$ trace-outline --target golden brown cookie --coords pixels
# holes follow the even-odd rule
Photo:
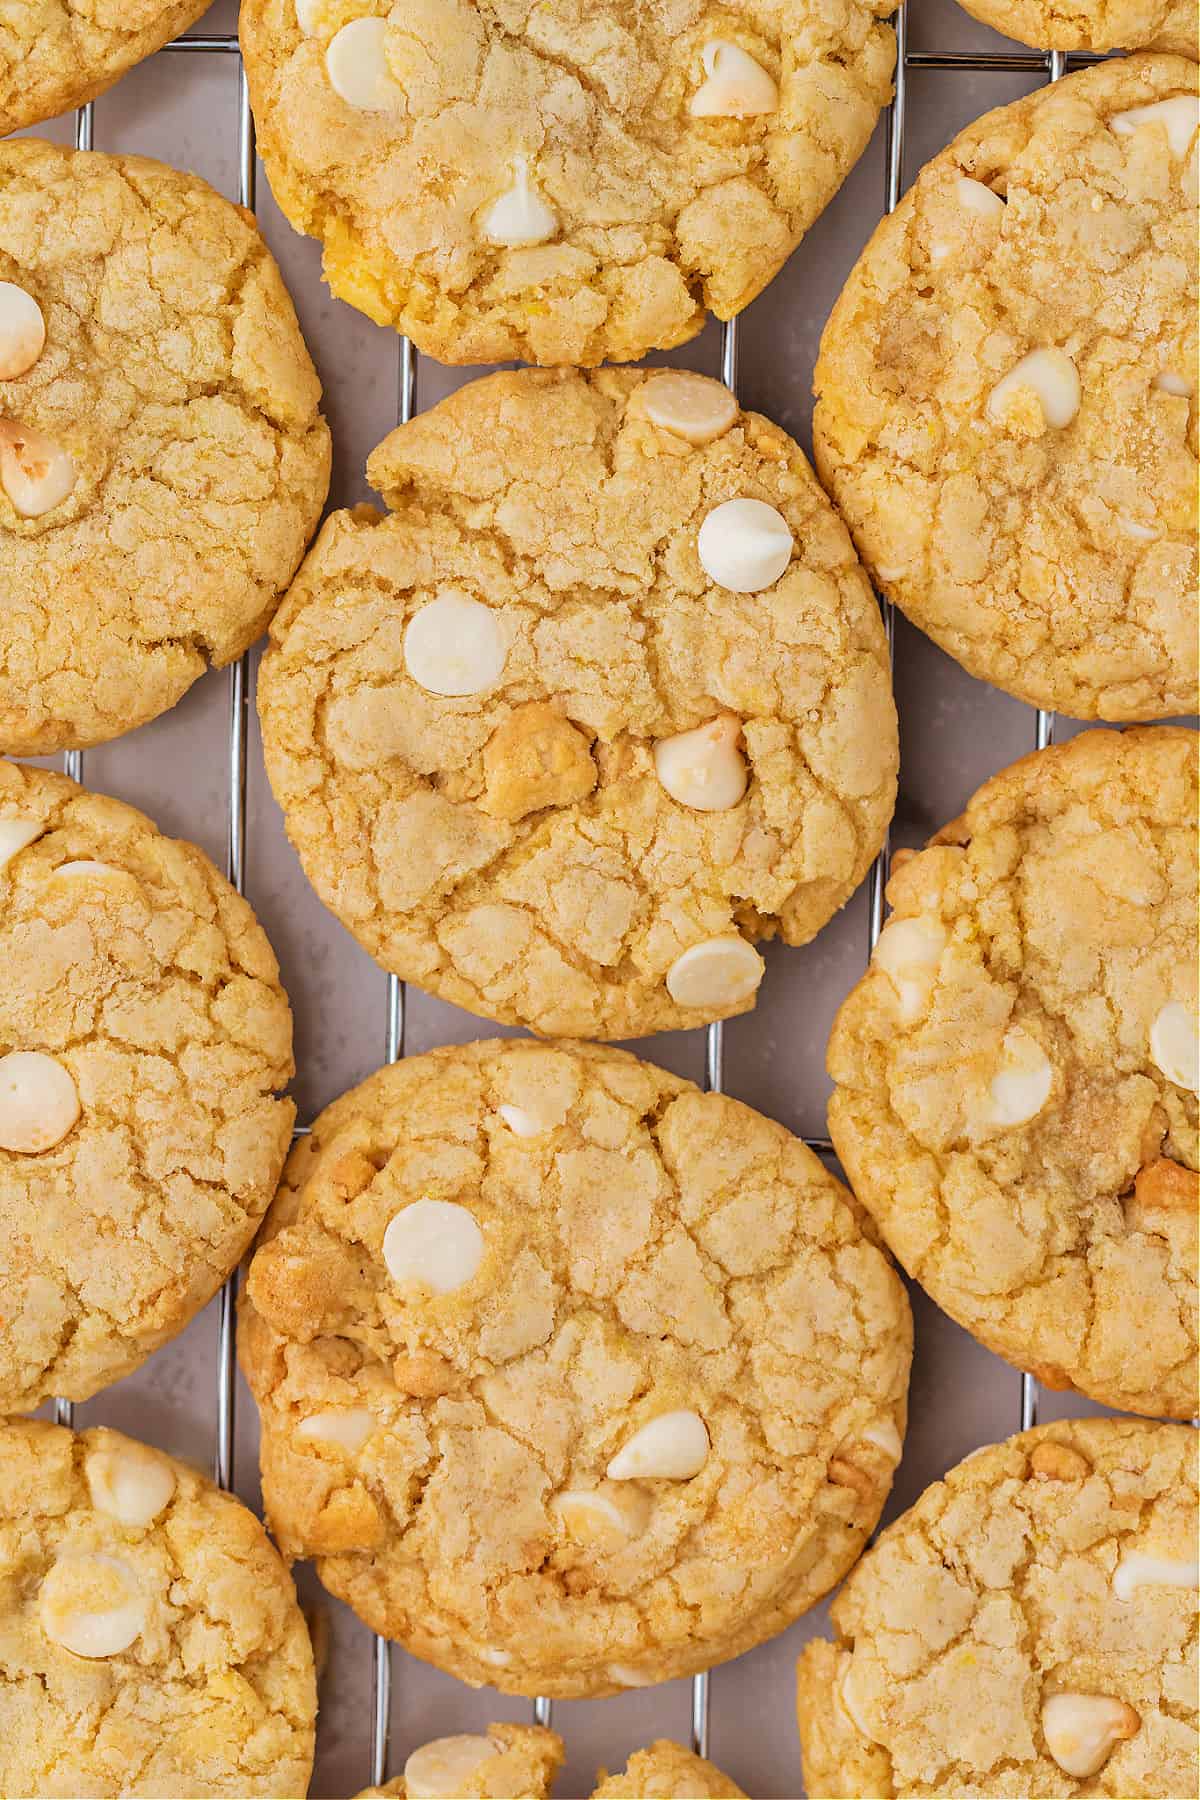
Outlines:
[[[906,1294],[851,1196],[801,1143],[758,1113],[609,1048],[508,1041],[450,1047],[383,1069],[329,1107],[295,1148],[248,1272],[239,1339],[240,1360],[261,1411],[264,1506],[284,1555],[312,1557],[322,1582],[373,1627],[457,1676],[513,1693],[588,1696],[668,1680],[737,1654],[787,1626],[856,1558],[878,1516],[900,1454],[911,1337]]]
[[[678,371],[522,372],[474,381],[385,440],[367,466],[391,511],[356,508],[328,520],[275,622],[258,689],[265,757],[290,836],[319,895],[383,966],[480,1015],[561,1035],[619,1037],[693,1025],[748,1009],[764,972],[755,939],[806,943],[862,880],[882,840],[894,801],[898,746],[888,660],[878,609],[846,533],[793,440],[759,415],[741,411],[722,384]]]
[[[0,749],[26,755],[98,743],[146,721],[173,705],[207,666],[231,662],[262,632],[316,525],[329,483],[329,433],[318,411],[320,388],[280,274],[251,218],[198,179],[143,159],[76,152],[26,138],[0,146]]]
[[[198,849],[162,836],[143,814],[46,771],[0,761],[0,1336],[0,1411],[30,1410],[51,1394],[81,1400],[130,1371],[189,1321],[235,1266],[272,1197],[290,1138],[294,1107],[278,1095],[291,1076],[291,1018],[273,954],[250,909]]]
[[[488,1726],[486,1734],[456,1734],[429,1742],[409,1754],[403,1774],[382,1787],[365,1789],[356,1800],[492,1800],[548,1800],[554,1777],[564,1758],[564,1745],[558,1734],[545,1728],[500,1723]]]
[[[751,0],[732,7],[707,0],[653,0],[602,8],[581,0],[534,6],[518,0],[243,0],[240,29],[261,151],[275,196],[295,227],[323,241],[325,274],[333,292],[444,361],[592,365],[682,343],[700,331],[707,309],[726,319],[741,310],[774,276],[863,150],[891,87],[896,0]]]
[[[1098,730],[1024,759],[983,785],[959,818],[916,855],[898,859],[887,894],[894,908],[865,975],[836,1018],[827,1063],[837,1087],[829,1106],[829,1128],[846,1172],[900,1261],[946,1311],[995,1351],[1055,1387],[1072,1386],[1115,1407],[1184,1418],[1197,1410],[1197,738],[1192,731],[1163,726],[1119,733]]]
[[[147,57],[201,16],[211,0],[17,0],[4,8],[0,47],[0,136],[90,101],[111,87],[130,67]]]
[[[40,1421],[0,1421],[0,1791],[10,1796],[293,1796],[305,1794],[313,1760],[316,1695],[311,1649],[291,1579],[254,1515],[188,1466],[109,1429],[72,1432]]]
[[[1120,1796],[1167,1800],[1193,1792],[1197,1769],[1197,1467],[1195,1434],[1186,1427],[1106,1418],[1050,1424],[977,1452],[953,1469],[886,1531],[853,1571],[831,1608],[837,1641],[815,1640],[803,1651],[798,1670],[798,1712],[807,1793],[835,1800],[908,1800],[931,1795],[1027,1797]]]
[[[869,242],[826,325],[816,371],[816,464],[876,581],[915,622],[971,672],[1028,701],[1082,718],[1152,719],[1196,708],[1197,254],[1197,65],[1178,57],[1141,55],[1097,64],[981,118],[934,158]]]
[[[711,1763],[672,1741],[661,1739],[629,1757],[626,1768],[621,1774],[608,1776],[602,1773],[591,1800],[747,1800],[743,1791]]]
[[[958,0],[970,14],[1009,37],[1036,48],[1065,51],[1156,50],[1197,57],[1197,13],[1194,0],[1071,0],[1068,6],[1061,0]]]

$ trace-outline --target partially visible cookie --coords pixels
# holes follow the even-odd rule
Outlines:
[[[145,59],[203,14],[211,0],[37,0],[33,5],[18,3],[5,8],[0,45],[0,135],[31,125],[92,100],[112,86],[131,66]]]
[[[630,1756],[623,1773],[611,1776],[602,1774],[591,1800],[747,1800],[742,1790],[711,1763],[672,1741],[661,1739]]]
[[[1190,1418],[1197,1405],[1197,736],[1163,725],[1120,733],[1099,730],[1026,758],[987,782],[924,852],[898,859],[887,894],[893,907],[866,974],[838,1013],[829,1047],[829,1129],[848,1176],[898,1258],[947,1312],[994,1350],[1054,1387],[1072,1386],[1116,1408]]]
[[[475,1013],[560,1035],[626,1037],[728,1017],[751,1006],[765,966],[753,942],[779,933],[790,944],[806,943],[861,882],[882,840],[895,798],[898,736],[879,610],[845,531],[793,440],[760,415],[742,411],[722,384],[685,372],[604,370],[593,375],[524,371],[479,379],[390,435],[367,466],[391,512],[341,511],[328,520],[276,620],[257,691],[268,771],[291,838],[319,895],[383,966]]]
[[[1083,718],[1154,719],[1196,709],[1197,257],[1197,64],[1181,58],[1146,54],[1099,63],[982,117],[932,160],[867,245],[826,325],[815,375],[814,441],[817,466],[876,581],[911,619],[971,672],[1032,703]]]
[[[892,85],[894,0],[743,0],[734,8],[707,0],[647,0],[613,9],[578,0],[530,7],[527,0],[243,0],[240,31],[261,151],[274,194],[293,225],[324,242],[324,272],[333,292],[444,361],[588,365],[636,358],[694,337],[710,309],[724,319],[740,311],[776,273],[863,151]]]
[[[111,1430],[69,1431],[40,1421],[0,1421],[0,1793],[16,1796],[293,1796],[305,1794],[313,1762],[316,1691],[310,1645],[291,1579],[258,1521],[243,1505],[189,1467]]]
[[[271,1199],[290,1139],[294,1107],[278,1095],[291,1076],[291,1017],[274,956],[250,909],[199,850],[161,835],[147,818],[127,805],[83,790],[57,774],[0,761],[0,1352],[0,1411],[30,1410],[51,1394],[82,1400],[133,1369],[188,1322],[235,1266]]]
[[[958,0],[970,14],[1009,37],[1036,48],[1066,51],[1155,50],[1197,57],[1198,43],[1197,11],[1194,0],[1073,0],[1065,8],[1061,0]]]
[[[522,1041],[453,1046],[383,1069],[329,1107],[295,1148],[247,1273],[239,1334],[240,1361],[260,1409],[264,1504],[283,1554],[314,1559],[319,1578],[374,1628],[452,1674],[511,1693],[589,1696],[665,1681],[735,1655],[781,1630],[829,1588],[860,1552],[879,1514],[900,1454],[912,1331],[904,1290],[850,1195],[801,1142],[750,1109],[609,1048]]]
[[[356,1800],[383,1800],[384,1796],[406,1800],[518,1800],[548,1800],[554,1777],[564,1758],[564,1745],[558,1734],[545,1728],[502,1723],[488,1726],[486,1734],[458,1734],[431,1741],[410,1753],[401,1776],[381,1787],[365,1789]]]
[[[1185,1426],[1090,1418],[1046,1425],[970,1455],[887,1529],[851,1574],[831,1607],[837,1641],[813,1640],[798,1661],[798,1713],[807,1793],[837,1800],[905,1800],[934,1795],[998,1797],[1101,1795],[1167,1800],[1194,1792],[1197,1772],[1197,1466],[1195,1434]]]
[[[209,664],[228,664],[261,634],[317,523],[329,483],[330,436],[317,408],[321,390],[282,279],[251,217],[197,178],[144,159],[83,153],[24,138],[0,147],[0,750],[37,755],[111,739],[171,707]]]

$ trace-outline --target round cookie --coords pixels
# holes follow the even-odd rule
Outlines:
[[[851,1196],[801,1143],[769,1119],[610,1048],[505,1041],[447,1048],[383,1069],[333,1104],[295,1146],[248,1272],[238,1341],[242,1365],[261,1412],[264,1504],[283,1554],[314,1558],[319,1578],[373,1627],[452,1674],[511,1693],[589,1696],[655,1683],[711,1666],[784,1629],[855,1560],[878,1516],[900,1454],[912,1333],[906,1294]]]
[[[869,242],[826,324],[816,371],[815,461],[878,585],[965,669],[1032,703],[1083,718],[1146,719],[1193,711],[1196,703],[1196,321],[1197,65],[1181,58],[1141,55],[1094,65],[978,120],[933,159]]]
[[[970,1455],[885,1531],[852,1573],[831,1607],[837,1642],[811,1641],[798,1662],[798,1712],[807,1792],[829,1797],[1004,1796],[1177,1796],[1193,1791],[1197,1761],[1197,1500],[1195,1435],[1185,1426],[1090,1418],[1046,1425]]]
[[[888,893],[893,909],[864,977],[838,1013],[829,1048],[829,1129],[846,1172],[896,1256],[939,1305],[989,1347],[1053,1387],[1071,1386],[1116,1408],[1185,1418],[1196,1412],[1197,1299],[1196,733],[1166,726],[1119,733],[1097,731],[1024,759],[990,780],[924,852],[898,858]]]
[[[6,7],[0,47],[0,135],[38,122],[92,100],[112,86],[129,68],[149,56],[203,14],[211,0],[67,0],[37,0],[37,4]]]
[[[1196,58],[1198,51],[1195,0],[1073,0],[1065,10],[1060,0],[958,0],[971,15],[1005,35],[1035,48],[1075,52],[1106,52],[1113,49],[1166,51]]]
[[[42,754],[107,740],[171,707],[206,667],[234,660],[261,634],[317,523],[329,483],[329,433],[318,411],[320,388],[280,274],[251,218],[197,178],[140,158],[78,152],[27,139],[0,144],[0,626],[0,748],[16,754]]]
[[[0,761],[0,1256],[0,1412],[30,1410],[52,1394],[82,1400],[129,1372],[188,1322],[237,1264],[273,1194],[290,1139],[295,1108],[278,1094],[292,1076],[290,1013],[270,948],[250,909],[198,849],[162,836],[143,814],[49,772]]]
[[[549,1800],[554,1776],[564,1760],[564,1745],[557,1733],[542,1727],[500,1723],[489,1725],[486,1734],[456,1734],[423,1744],[408,1757],[403,1774],[382,1787],[365,1789],[356,1800],[485,1800]]]
[[[602,1776],[591,1800],[747,1800],[743,1791],[711,1763],[672,1741],[661,1739],[630,1756],[625,1771],[617,1776]]]
[[[306,1793],[313,1760],[316,1693],[311,1647],[290,1577],[254,1515],[191,1468],[107,1428],[75,1433],[40,1421],[0,1421],[0,1791],[7,1795],[290,1796]]]
[[[608,370],[591,375],[530,371],[496,374],[466,386],[383,441],[367,466],[391,513],[359,508],[329,518],[275,622],[258,689],[266,764],[292,840],[319,895],[382,965],[472,1012],[559,1035],[621,1037],[701,1023],[749,1008],[765,967],[752,942],[779,933],[790,944],[806,943],[861,882],[882,840],[894,802],[898,746],[886,646],[875,601],[845,531],[792,439],[759,415],[740,411],[722,384],[689,373]]]
[[[573,0],[549,6],[450,0],[244,0],[239,24],[260,148],[275,197],[296,228],[323,241],[325,275],[333,292],[443,361],[588,365],[632,359],[689,340],[703,327],[706,309],[730,319],[770,281],[856,161],[891,90],[895,34],[882,22],[897,0],[750,0],[733,10],[707,0],[660,0],[608,9]]]

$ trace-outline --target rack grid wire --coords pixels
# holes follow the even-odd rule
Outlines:
[[[908,71],[977,71],[1000,74],[1039,73],[1049,81],[1097,59],[1090,55],[1009,51],[952,53],[908,50],[908,9],[902,5],[893,20],[897,43],[893,99],[884,116],[884,192],[881,217],[894,210],[903,194]],[[247,794],[251,656],[249,652],[229,669],[226,874],[238,893],[246,894]],[[238,1277],[235,1271],[220,1291],[216,1364],[216,1420],[213,1465],[216,1482],[225,1490],[233,1487],[236,1380],[236,1313]],[[234,61],[237,85],[237,140],[236,185],[238,203],[252,212],[256,209],[257,165],[254,125],[239,42],[235,33],[189,33],[167,43],[162,53],[225,54]],[[387,1638],[373,1637],[370,1718],[370,1779],[374,1786],[387,1780],[392,1676],[391,1646]],[[405,1056],[405,986],[396,976],[385,976],[384,1057],[391,1064]],[[886,839],[867,879],[868,956],[883,929],[890,845]],[[407,424],[416,410],[419,353],[408,338],[399,338],[396,420]],[[691,1744],[697,1755],[708,1755],[712,1686],[708,1671],[692,1677]],[[706,1027],[703,1084],[708,1091],[724,1091],[724,1036],[721,1022]],[[721,326],[720,379],[737,394],[738,320]],[[1037,1422],[1038,1392],[1035,1378],[1024,1372],[1020,1378],[1020,1427],[1025,1430]],[[90,102],[75,113],[75,148],[94,149],[94,106]],[[1042,750],[1054,741],[1055,716],[1050,711],[1036,711],[1035,747]],[[881,598],[889,659],[894,666],[895,626],[893,604]],[[535,1723],[549,1726],[554,1703],[543,1695],[531,1703]],[[83,782],[83,753],[76,751],[63,754],[64,773]],[[53,1407],[56,1423],[72,1425],[73,1403],[59,1398]],[[804,1141],[819,1154],[831,1154],[829,1138],[809,1137]]]

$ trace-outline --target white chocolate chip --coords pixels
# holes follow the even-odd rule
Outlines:
[[[451,1293],[466,1284],[476,1273],[483,1257],[484,1239],[478,1224],[468,1208],[456,1203],[424,1198],[409,1205],[393,1217],[383,1236],[383,1256],[390,1275],[397,1284],[419,1283],[439,1294]]]
[[[504,667],[506,652],[500,627],[493,610],[458,590],[450,589],[417,611],[409,622],[403,638],[404,663],[410,675],[424,690],[445,697],[462,697],[477,694],[495,685]]]
[[[1157,389],[1176,397],[1191,397],[1192,385],[1179,373],[1170,369],[1164,369],[1154,377],[1152,385]]]
[[[945,928],[938,920],[923,916],[893,919],[883,928],[870,961],[889,978],[899,998],[899,1016],[902,1023],[914,1023],[927,1008],[936,980],[941,958],[948,940]]]
[[[681,1006],[709,1010],[737,1006],[755,993],[763,978],[765,963],[760,954],[738,934],[727,934],[703,941],[684,951],[671,966],[666,975],[666,985],[671,998]]]
[[[1166,1078],[1175,1085],[1193,1093],[1200,1091],[1200,1032],[1196,1015],[1180,1001],[1170,1001],[1160,1009],[1150,1028],[1150,1051],[1152,1060]]]
[[[635,1432],[608,1464],[606,1473],[609,1480],[665,1479],[680,1480],[693,1478],[705,1464],[710,1448],[709,1436],[703,1419],[691,1409],[678,1409],[659,1415]]]
[[[525,247],[540,244],[555,236],[559,228],[558,216],[529,178],[528,157],[520,155],[513,159],[513,184],[492,202],[484,214],[481,223],[483,234],[492,242],[510,248]]]
[[[1032,392],[1038,402],[1045,422],[1056,429],[1065,428],[1075,417],[1079,409],[1081,393],[1079,378],[1074,363],[1062,350],[1051,347],[1033,350],[1020,360],[993,388],[988,398],[986,410],[991,420],[1000,421],[1021,391]]]
[[[624,1488],[610,1494],[601,1489],[569,1490],[555,1496],[551,1504],[569,1535],[578,1542],[599,1547],[615,1547],[644,1532],[653,1510],[651,1497],[636,1488]]]
[[[701,565],[712,581],[738,593],[759,592],[771,586],[783,575],[791,559],[794,540],[785,519],[772,505],[750,498],[738,498],[720,504],[709,512],[698,530],[697,551]]]
[[[0,379],[5,381],[17,378],[29,370],[38,360],[44,347],[46,334],[43,314],[36,300],[18,285],[0,280]]]
[[[643,387],[643,401],[646,414],[653,424],[682,438],[694,446],[706,445],[725,434],[737,419],[739,408],[734,396],[722,382],[687,371],[670,370],[652,376]]]
[[[75,1082],[69,1070],[54,1057],[40,1052],[14,1051],[0,1059],[0,1149],[26,1154],[37,1154],[52,1148],[67,1136],[79,1117],[81,1108]]]
[[[391,74],[386,59],[387,20],[371,16],[352,20],[335,33],[326,50],[325,60],[328,77],[336,93],[356,110],[375,112],[391,110],[403,101],[403,93]]]
[[[607,1667],[607,1672],[612,1681],[624,1688],[634,1689],[657,1684],[659,1678],[653,1674],[647,1673],[623,1664],[612,1664]]]
[[[1004,1127],[1016,1126],[1029,1121],[1041,1112],[1049,1096],[1053,1079],[1052,1065],[1039,1044],[1031,1035],[1017,1026],[1007,1031],[1002,1042],[998,1067],[990,1083],[989,1119],[992,1124]]]
[[[861,1435],[864,1440],[875,1445],[895,1464],[901,1460],[903,1444],[900,1434],[892,1420],[884,1418],[865,1428]]]
[[[1160,1586],[1194,1588],[1200,1587],[1200,1561],[1167,1559],[1143,1552],[1129,1552],[1124,1556],[1114,1572],[1112,1579],[1113,1590],[1119,1600],[1130,1601],[1136,1589],[1142,1586]]]
[[[769,72],[742,48],[725,40],[715,39],[705,43],[700,56],[706,79],[691,97],[688,110],[694,117],[727,117],[738,118],[771,113],[777,109],[779,97],[777,84]]]
[[[67,879],[86,878],[106,879],[111,876],[120,876],[127,872],[117,869],[112,865],[97,860],[87,859],[80,859],[62,863],[50,873],[52,879],[63,878]]]
[[[1048,1697],[1042,1704],[1042,1728],[1050,1755],[1065,1773],[1076,1779],[1084,1779],[1098,1772],[1108,1760],[1117,1742],[1132,1737],[1140,1727],[1140,1717],[1127,1703],[1106,1695],[1060,1693]]]
[[[66,451],[39,431],[0,419],[0,481],[16,512],[23,517],[39,517],[63,501],[75,487],[76,473],[74,461]]]
[[[114,1655],[130,1647],[144,1629],[146,1609],[133,1571],[119,1559],[98,1552],[61,1555],[42,1582],[39,1594],[39,1612],[43,1633],[52,1642],[83,1658],[99,1658]]]
[[[1120,135],[1131,135],[1146,126],[1159,126],[1165,131],[1169,149],[1174,157],[1181,158],[1186,152],[1200,124],[1200,97],[1192,95],[1179,95],[1114,114],[1109,120],[1110,128]]]
[[[479,1651],[480,1659],[489,1665],[502,1668],[511,1665],[512,1658],[509,1652],[494,1647],[484,1646]]]
[[[960,209],[982,221],[999,219],[1005,212],[1005,200],[982,183],[969,177],[962,176],[957,179],[954,186],[954,195]],[[930,245],[930,258],[935,264],[943,262],[952,252],[954,244],[936,238]]]
[[[747,789],[748,777],[746,762],[738,747],[742,723],[734,714],[724,713],[702,726],[659,741],[654,745],[654,760],[659,783],[680,804],[702,811],[726,810],[738,804]]]
[[[304,35],[315,35],[318,31],[325,0],[295,0],[295,12],[298,26]]]
[[[326,1409],[306,1417],[296,1427],[295,1436],[299,1439],[331,1444],[353,1456],[363,1447],[375,1428],[374,1415],[366,1408]]]
[[[24,818],[5,817],[0,819],[0,869],[4,868],[19,852],[30,845],[46,831],[46,825],[41,821]]]
[[[445,1800],[450,1797],[476,1794],[480,1791],[477,1778],[482,1765],[495,1754],[495,1747],[487,1736],[458,1734],[431,1741],[414,1751],[407,1759],[404,1769],[405,1791],[410,1800]]]
[[[85,1473],[93,1508],[130,1529],[142,1529],[153,1523],[171,1500],[176,1488],[176,1477],[170,1463],[162,1456],[140,1444],[128,1442],[120,1444],[103,1444],[92,1450],[86,1459]]]
[[[1119,527],[1125,535],[1140,541],[1155,541],[1162,535],[1159,526],[1148,525],[1122,513],[1116,515]]]
[[[854,1665],[852,1656],[847,1652],[843,1665],[834,1685],[834,1696],[844,1715],[855,1728],[872,1743],[876,1740],[863,1715],[861,1703],[853,1685]]]
[[[498,1106],[498,1113],[508,1127],[515,1135],[526,1138],[534,1138],[544,1135],[562,1123],[566,1116],[566,1109],[556,1105],[548,1111],[544,1109],[537,1113],[513,1104],[505,1103]]]

